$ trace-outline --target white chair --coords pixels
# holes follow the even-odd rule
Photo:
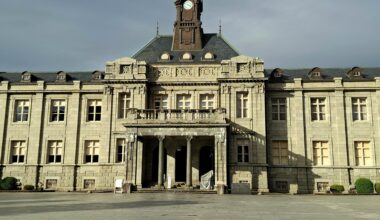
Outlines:
[[[116,179],[115,181],[114,194],[118,193],[122,193],[120,194],[124,193],[124,179]]]

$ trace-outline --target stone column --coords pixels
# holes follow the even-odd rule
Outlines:
[[[164,142],[165,136],[160,136],[158,137],[159,143],[159,156],[158,173],[158,187],[162,187],[163,183],[163,164],[164,160],[163,156],[164,152]]]
[[[137,142],[137,153],[136,164],[137,162],[136,169],[136,184],[138,188],[142,188],[143,176],[142,168],[143,166],[143,150],[144,144],[143,146],[143,141],[142,139],[138,139]]]
[[[193,138],[193,136],[186,136],[187,144],[187,155],[186,178],[186,187],[191,187],[192,185],[192,164],[191,166],[192,158],[191,152],[192,150],[191,141]]]

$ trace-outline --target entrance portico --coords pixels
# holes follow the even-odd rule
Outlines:
[[[162,189],[176,187],[185,187],[189,189],[200,186],[200,177],[211,170],[204,169],[213,169],[214,175],[215,185],[227,185],[227,170],[226,157],[227,153],[226,144],[226,131],[227,125],[210,127],[209,125],[205,127],[197,125],[197,127],[191,126],[184,127],[168,126],[164,128],[145,127],[127,127],[127,137],[137,137],[130,140],[127,139],[128,145],[127,154],[133,155],[133,159],[127,161],[127,181],[138,187],[136,188],[155,187]],[[213,150],[205,151],[204,148]],[[206,151],[210,155],[204,155]]]

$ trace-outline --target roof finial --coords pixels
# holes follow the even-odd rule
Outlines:
[[[159,35],[159,22],[157,20],[156,33],[157,38]]]
[[[222,22],[220,18],[219,23],[219,36],[223,35],[222,34]]]

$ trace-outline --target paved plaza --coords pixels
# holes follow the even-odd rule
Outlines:
[[[46,219],[83,220],[87,219],[96,220],[137,219],[141,220],[150,219],[266,219],[321,219],[325,220],[330,219],[380,219],[380,211],[379,207],[380,197],[376,196],[321,196],[307,195],[303,196],[275,195],[254,196],[246,195],[227,195],[223,196],[213,195],[173,194],[139,194],[125,195],[103,194],[65,193],[0,193],[0,219],[25,220],[42,220]]]

